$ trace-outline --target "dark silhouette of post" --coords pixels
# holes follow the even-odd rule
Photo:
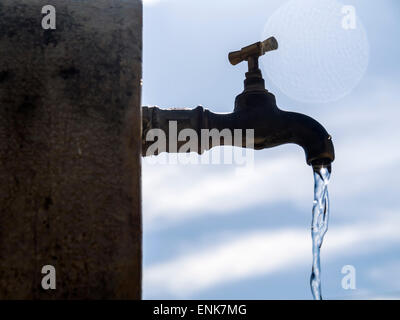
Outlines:
[[[139,299],[141,295],[141,238],[140,159],[141,141],[140,96],[142,42],[142,5],[140,0],[104,0],[92,1],[70,0],[52,0],[51,4],[56,10],[55,29],[43,27],[42,21],[46,16],[41,9],[49,2],[38,0],[1,0],[0,7],[0,299]],[[42,282],[49,265],[55,268],[56,289],[43,287]]]

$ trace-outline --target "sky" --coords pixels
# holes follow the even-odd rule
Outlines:
[[[400,4],[396,0],[373,1],[299,0],[285,1],[269,0],[144,0],[144,31],[142,104],[164,107],[193,108],[199,105],[216,112],[232,112],[235,96],[243,90],[245,62],[233,67],[227,60],[228,53],[270,36],[276,36],[281,48],[260,58],[267,89],[275,94],[279,108],[307,114],[321,122],[332,136],[336,154],[329,188],[331,211],[329,226],[321,251],[322,279],[322,294],[325,299],[400,299],[400,202],[399,197],[400,165],[399,130],[400,72]],[[209,165],[155,164],[143,157],[143,189],[144,249],[143,299],[312,299],[309,282],[312,261],[310,224],[313,195],[313,170],[306,164],[303,150],[295,145],[284,145],[274,148],[255,152],[253,166],[230,164]],[[346,13],[339,11],[344,5],[353,7],[356,13],[356,28],[348,30],[336,25]],[[355,289],[344,289],[342,268],[348,265],[355,267]]]

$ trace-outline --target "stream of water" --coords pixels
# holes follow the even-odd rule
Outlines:
[[[330,177],[330,170],[324,167],[314,171],[314,198],[312,214],[312,224],[311,228],[312,240],[312,251],[313,257],[312,270],[310,282],[312,294],[315,300],[322,300],[321,285],[320,249],[325,235],[328,229],[329,213],[329,206],[328,185]]]

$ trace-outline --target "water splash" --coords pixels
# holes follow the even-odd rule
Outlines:
[[[312,249],[313,255],[312,272],[310,282],[312,294],[315,300],[322,300],[321,285],[320,251],[324,236],[328,230],[329,212],[329,206],[328,185],[330,177],[330,169],[323,167],[322,168],[314,169],[314,198],[312,214],[312,228],[311,228],[313,248]]]

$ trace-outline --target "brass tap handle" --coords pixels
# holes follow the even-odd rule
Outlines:
[[[236,65],[243,61],[248,61],[248,59],[252,57],[257,58],[265,54],[266,52],[278,49],[278,42],[273,36],[261,42],[260,41],[253,44],[245,47],[238,51],[230,52],[228,56],[229,60],[232,65]]]

